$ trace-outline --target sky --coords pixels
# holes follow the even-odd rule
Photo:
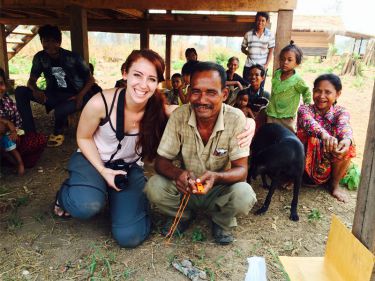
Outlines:
[[[368,34],[375,35],[375,0],[297,0],[297,9],[295,10],[295,14],[308,15],[340,15],[347,30]]]

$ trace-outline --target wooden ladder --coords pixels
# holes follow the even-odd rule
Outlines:
[[[7,45],[7,49],[8,61],[12,58],[25,46],[34,38],[37,33],[38,29],[38,26],[31,25],[5,25],[6,41]]]

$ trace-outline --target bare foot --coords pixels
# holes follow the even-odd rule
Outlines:
[[[336,198],[339,201],[346,203],[348,202],[348,196],[346,192],[341,189],[340,188],[338,185],[337,187],[332,189],[332,196]]]

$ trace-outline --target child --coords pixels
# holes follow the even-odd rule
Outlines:
[[[184,87],[181,87],[179,90],[179,105],[185,104],[188,103],[188,99],[187,95],[188,91],[188,88],[190,84],[190,76],[195,66],[198,62],[199,61],[194,60],[190,60],[183,65],[181,72],[184,84]]]
[[[241,91],[237,94],[236,101],[234,107],[241,109],[245,115],[246,117],[255,119],[255,117],[252,111],[248,106],[249,97],[245,91]]]
[[[10,153],[11,158],[9,158],[10,162],[15,163],[17,166],[17,172],[20,176],[24,174],[25,170],[24,164],[20,154],[17,150],[15,141],[18,139],[17,130],[13,123],[5,119],[1,118],[0,119],[0,146],[1,150],[6,152],[5,153]]]
[[[311,93],[304,81],[296,72],[295,68],[301,63],[303,55],[301,49],[295,45],[292,40],[289,44],[281,50],[279,58],[280,64],[280,68],[276,70],[272,79],[272,89],[270,102],[266,110],[267,116],[267,123],[278,123],[286,127],[295,133],[296,119],[296,115],[300,102],[300,97],[302,96],[304,104],[311,104]]]
[[[182,80],[182,75],[180,73],[176,73],[171,76],[172,83],[172,90],[167,90],[165,93],[167,99],[167,103],[170,105],[178,105],[179,103],[179,91],[183,86],[184,84]]]
[[[6,79],[4,70],[0,68],[0,116],[3,134],[0,135],[7,137],[6,133],[10,131],[10,140],[14,142],[17,140],[17,150],[20,156],[22,160],[22,165],[26,168],[30,168],[34,166],[40,157],[47,143],[47,139],[45,135],[37,132],[28,132],[24,135],[21,135],[22,120],[15,103],[8,95],[6,92],[7,90]],[[16,159],[18,167],[18,173],[23,174],[24,168],[21,167],[21,162],[17,157],[19,156],[14,154],[18,153],[13,151],[12,156]],[[18,136],[17,138],[17,132],[19,132]]]

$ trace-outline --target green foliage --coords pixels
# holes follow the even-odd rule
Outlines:
[[[96,66],[97,61],[95,57],[90,57],[89,59],[89,63],[91,63],[94,67],[95,70]]]
[[[215,54],[215,62],[221,65],[225,68],[227,63],[228,58],[227,54],[222,52],[219,52]]]
[[[94,245],[95,252],[90,255],[92,256],[88,257],[89,263],[87,268],[88,270],[89,276],[88,280],[98,280],[102,279],[103,276],[105,280],[113,280],[113,274],[112,270],[111,263],[114,263],[115,259],[114,255],[111,254],[113,253],[103,253],[99,248]]]
[[[32,59],[28,58],[30,57],[20,56],[14,56],[9,62],[9,73],[12,74],[29,74],[31,69],[32,63]]]
[[[15,204],[16,208],[20,207],[21,206],[26,206],[29,202],[29,197],[27,196],[23,196],[25,197],[20,197],[16,199],[16,203]]]
[[[308,220],[309,222],[316,221],[320,220],[322,217],[322,215],[321,215],[319,210],[314,208],[315,209],[312,209],[308,215]]]
[[[43,76],[39,77],[39,79],[37,81],[37,86],[39,89],[44,91],[45,89],[46,91],[47,83],[46,85],[46,80],[43,74],[41,75]]]
[[[200,228],[195,228],[192,234],[192,241],[195,242],[201,242],[206,240],[206,237]]]
[[[338,51],[338,48],[333,44],[329,44],[328,55],[329,56],[331,57],[337,55]]]
[[[341,179],[340,184],[347,186],[348,189],[354,191],[352,190],[357,190],[360,180],[360,175],[361,177],[359,166],[352,162],[351,163],[344,178]]]
[[[182,73],[181,72],[181,70],[185,62],[186,61],[180,60],[176,60],[178,61],[174,61],[172,64],[173,73],[174,72]]]

